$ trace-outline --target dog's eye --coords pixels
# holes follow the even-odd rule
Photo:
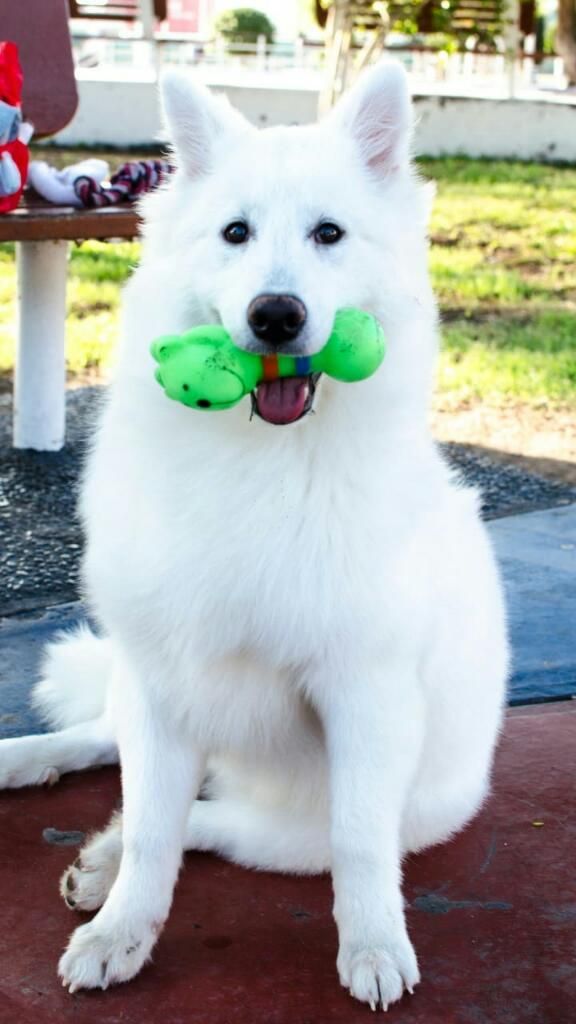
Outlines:
[[[249,228],[246,222],[240,220],[229,223],[223,230],[222,233],[224,239],[231,244],[237,245],[245,243],[249,237]]]
[[[322,245],[332,245],[337,243],[342,239],[344,232],[338,225],[332,222],[323,222],[316,227],[313,232],[313,236],[316,243]]]

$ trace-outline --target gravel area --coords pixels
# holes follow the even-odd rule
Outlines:
[[[82,548],[82,536],[75,512],[79,471],[87,437],[97,410],[102,388],[91,387],[68,391],[68,444],[61,453],[18,452],[10,448],[10,419],[6,405],[0,415],[0,614],[13,614],[78,599],[78,566]],[[479,486],[483,493],[483,515],[488,519],[576,501],[576,488],[546,479],[513,466],[494,462],[464,445],[444,444],[443,450],[468,483]]]

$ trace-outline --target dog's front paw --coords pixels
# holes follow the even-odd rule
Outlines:
[[[381,1009],[386,1011],[389,1005],[401,998],[405,989],[412,993],[420,978],[416,956],[408,936],[404,933],[378,944],[364,947],[344,944],[340,949],[337,965],[341,983],[357,999],[370,1005],[372,1010]]]
[[[78,928],[72,935],[68,946],[59,963],[58,972],[63,984],[71,994],[80,989],[98,988],[106,989],[109,985],[128,981],[136,975],[149,957],[159,931],[154,926],[131,928],[126,925],[112,932],[98,924],[98,917],[91,922]]]

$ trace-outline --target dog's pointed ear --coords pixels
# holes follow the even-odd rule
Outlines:
[[[410,93],[406,73],[400,63],[392,61],[382,61],[365,71],[353,87],[338,104],[329,116],[335,120],[350,133],[357,144],[364,163],[374,176],[381,179],[408,162],[413,120]]]
[[[161,100],[164,119],[170,140],[177,156],[179,164],[190,177],[197,177],[209,172],[212,164],[214,143],[228,135],[237,135],[250,129],[249,124],[241,114],[232,108],[225,98],[213,96],[206,87],[193,81],[190,75],[184,71],[170,69],[162,73],[160,81]]]

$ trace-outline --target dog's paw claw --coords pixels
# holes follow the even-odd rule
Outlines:
[[[405,989],[412,994],[415,986],[420,979],[416,957],[407,935],[399,940],[365,949],[347,950],[340,950],[338,967],[342,984],[349,989],[351,995],[357,999],[368,1004],[373,1011],[379,1009],[386,1013],[390,1005],[401,998]]]
[[[87,912],[99,909],[104,903],[114,882],[118,868],[117,860],[103,857],[98,860],[93,857],[91,862],[85,859],[78,858],[63,874],[60,881],[60,893],[64,901],[69,908],[78,911]]]
[[[68,947],[60,959],[58,970],[63,985],[71,994],[82,989],[107,989],[109,985],[128,981],[136,975],[148,958],[154,944],[155,936],[151,927],[142,930],[138,937],[124,927],[112,933],[99,926],[97,918],[91,922],[78,928],[71,937]]]

